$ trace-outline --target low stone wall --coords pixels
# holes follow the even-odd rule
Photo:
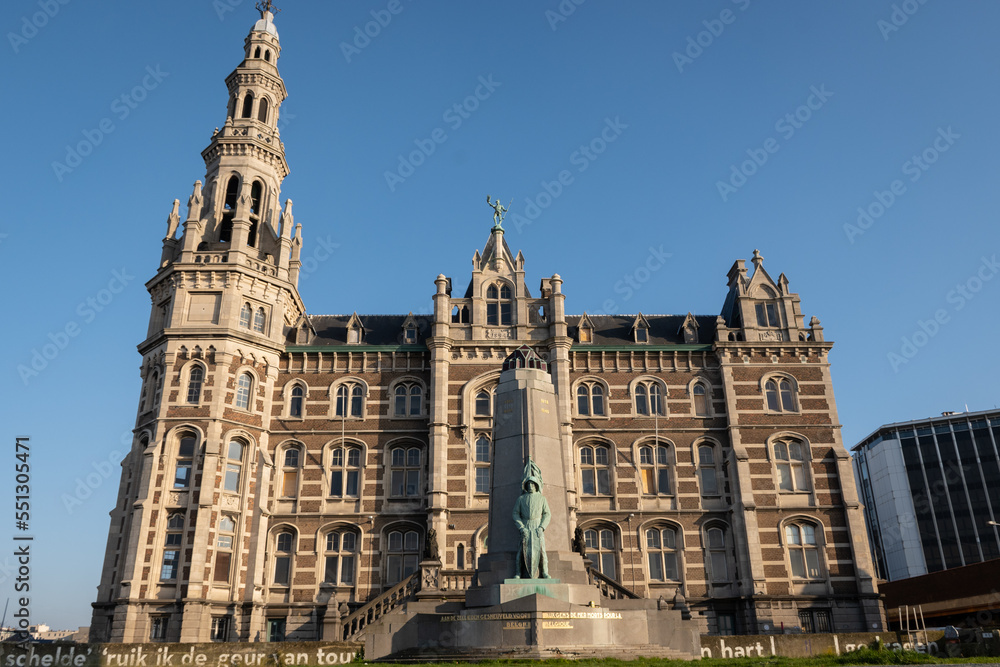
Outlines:
[[[362,643],[348,642],[284,642],[280,643],[200,643],[192,644],[170,643],[118,644],[0,644],[0,667],[289,667],[301,665],[339,665],[354,661],[362,647]]]
[[[701,635],[701,655],[705,658],[758,657],[766,656],[805,657],[824,655],[839,655],[856,649],[861,646],[870,645],[878,639],[889,648],[913,650],[935,654],[944,654],[943,631],[927,631],[927,646],[923,642],[923,632],[918,639],[914,634],[914,645],[908,643],[906,636],[893,632],[864,633],[813,634],[744,635],[720,636]]]

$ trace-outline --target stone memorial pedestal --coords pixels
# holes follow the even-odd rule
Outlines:
[[[572,465],[559,440],[558,400],[545,363],[527,346],[515,350],[504,362],[495,402],[489,514],[489,553],[480,556],[476,570],[476,585],[467,590],[463,601],[441,601],[434,574],[439,563],[422,563],[424,585],[414,600],[408,601],[366,629],[366,659],[458,659],[572,657],[700,657],[700,638],[697,625],[675,609],[661,609],[655,599],[608,599],[590,581],[582,555],[571,551],[566,467]]]

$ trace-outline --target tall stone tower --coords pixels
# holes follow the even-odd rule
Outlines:
[[[302,226],[293,227],[290,199],[280,211],[280,185],[289,172],[276,123],[287,91],[276,67],[281,47],[271,12],[264,10],[245,40],[242,63],[226,78],[229,100],[226,120],[202,153],[206,166],[205,184],[196,181],[179,239],[179,201],[174,200],[157,272],[147,285],[153,303],[147,338],[139,346],[143,382],[131,451],[123,462],[123,475],[117,504],[111,514],[111,528],[92,626],[92,639],[128,642],[179,636],[182,642],[227,638],[259,621],[249,613],[261,575],[252,564],[260,562],[267,517],[253,511],[270,473],[267,444],[273,389],[286,328],[301,319],[304,309],[297,288]]]

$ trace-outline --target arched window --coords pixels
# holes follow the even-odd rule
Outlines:
[[[364,391],[359,383],[345,382],[337,387],[336,394],[336,399],[335,416],[341,417],[349,416],[355,418],[362,418],[364,413]],[[349,415],[346,414],[349,409]]]
[[[649,577],[652,582],[680,581],[678,562],[677,531],[671,527],[656,526],[646,529],[646,546]]]
[[[287,498],[292,498],[297,495],[298,479],[301,455],[301,450],[297,447],[290,447],[283,452],[281,474],[281,480],[280,497]]]
[[[701,495],[703,496],[716,496],[720,495],[718,460],[716,449],[713,445],[707,444],[703,444],[698,446],[697,450],[698,454],[698,473]]]
[[[160,580],[176,580],[178,576],[181,546],[183,540],[184,516],[181,512],[169,515],[165,540],[165,545],[161,567]]]
[[[249,303],[244,303],[240,312],[240,327],[249,329],[251,327],[252,309]]]
[[[253,329],[255,332],[264,333],[265,331],[266,317],[264,309],[262,307],[258,307],[254,316],[253,325]]]
[[[593,382],[584,382],[579,385],[577,389],[577,411],[579,416],[605,416],[605,403],[604,399],[605,395],[604,386],[594,380]]]
[[[305,391],[301,385],[296,384],[292,389],[290,395],[288,413],[290,417],[299,418],[303,417],[304,413],[304,399]]]
[[[253,95],[250,91],[245,96],[242,108],[241,118],[252,118],[253,101],[254,101]]]
[[[267,97],[262,97],[259,102],[258,115],[258,120],[266,123],[268,118],[268,111],[269,103]]]
[[[270,50],[265,50],[264,58],[268,63],[270,60]]]
[[[360,483],[361,449],[354,447],[336,447],[331,452],[330,477],[331,481],[330,490],[330,496],[340,498],[344,497],[355,498],[359,496]]]
[[[770,412],[793,412],[797,410],[795,392],[793,385],[790,380],[783,378],[773,378],[766,381],[764,386],[767,408]]]
[[[485,390],[481,390],[476,394],[475,403],[475,412],[476,416],[484,416],[488,417],[492,416],[492,406],[491,393]]]
[[[693,407],[695,416],[705,417],[710,415],[708,394],[705,385],[699,382],[693,385],[692,390]]]
[[[475,492],[479,494],[488,494],[490,490],[490,477],[491,443],[489,438],[486,434],[482,434],[477,437],[475,444]]]
[[[409,531],[393,530],[388,535],[388,545],[386,563],[386,584],[391,586],[401,581],[417,570],[419,559],[419,534],[415,531]]]
[[[589,528],[584,530],[584,537],[587,555],[593,563],[595,568],[603,574],[617,580],[617,550],[615,535],[611,529],[605,528]]]
[[[511,300],[512,294],[510,287],[504,283],[499,289],[494,285],[490,285],[487,289],[486,295],[487,307],[487,325],[510,325],[512,322],[512,304]]]
[[[196,438],[194,434],[186,433],[180,436],[178,451],[175,468],[175,478],[173,488],[190,488],[192,479],[192,475]]]
[[[353,585],[355,580],[355,572],[358,536],[354,531],[346,530],[336,530],[327,533],[325,543],[325,555],[324,582],[331,584]]]
[[[660,416],[665,416],[665,408],[663,398],[663,391],[661,385],[657,382],[650,380],[638,382],[634,387],[635,413],[641,416],[659,415]]]
[[[815,580],[823,578],[820,564],[819,551],[816,536],[816,526],[810,523],[803,522],[786,525],[785,530],[785,538],[792,577],[796,579],[804,579]]]
[[[233,219],[240,188],[240,182],[239,177],[234,175],[229,179],[226,189],[223,207],[223,214],[220,227],[219,236],[219,242],[226,243],[230,243],[232,239]]]
[[[779,490],[787,492],[810,491],[806,469],[806,454],[804,444],[796,440],[776,441],[773,446],[775,464],[777,471]]]
[[[154,370],[151,379],[153,395],[152,400],[152,406],[153,410],[159,406],[162,394],[162,389],[163,385],[161,376],[158,370]]]
[[[187,397],[187,403],[197,405],[200,401],[202,385],[204,378],[204,371],[202,367],[196,364],[190,368]]]
[[[228,492],[240,493],[241,487],[241,477],[245,444],[238,440],[234,440],[229,443],[227,450],[227,454],[224,479],[224,490]]]
[[[422,456],[421,449],[417,447],[406,447],[398,446],[393,448],[390,453],[390,496],[395,497],[402,497],[413,498],[419,496],[421,491],[421,462]]]
[[[456,550],[456,569],[465,569],[466,565],[465,548],[464,544],[458,543]]]
[[[727,532],[722,526],[711,526],[706,531],[707,553],[706,561],[709,568],[709,580],[713,582],[726,582],[730,580],[727,552]]]
[[[665,445],[658,444],[654,446],[643,446],[639,448],[640,462],[640,472],[642,483],[642,493],[649,495],[668,495],[672,493],[671,483],[669,451]]]
[[[251,391],[253,384],[253,377],[248,373],[243,373],[238,377],[237,389],[235,399],[235,406],[240,409],[249,410],[250,406]]]
[[[273,583],[276,585],[286,586],[290,585],[291,579],[292,554],[294,553],[294,547],[295,537],[292,532],[285,531],[277,534],[275,541],[275,550]]]
[[[261,56],[261,48],[258,46],[255,50],[254,54],[254,58],[260,58]]]
[[[227,584],[230,580],[232,556],[236,525],[235,521],[230,515],[222,515],[219,521],[216,542],[216,551],[213,581]]]
[[[413,416],[420,416],[422,409],[422,387],[416,383],[399,383],[394,390],[394,415],[398,417]]]
[[[580,448],[581,487],[583,495],[611,495],[611,481],[609,448],[605,446],[585,446]]]

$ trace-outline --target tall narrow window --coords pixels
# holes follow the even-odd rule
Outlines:
[[[292,447],[284,451],[282,471],[280,496],[288,498],[297,496],[298,478],[301,451],[298,448]]]
[[[805,457],[803,444],[797,441],[784,442],[780,441],[774,444],[774,457],[777,470],[779,490],[788,492],[805,491],[809,490],[805,467]]]
[[[165,545],[161,567],[160,580],[174,580],[178,578],[180,552],[183,538],[184,518],[183,513],[176,513],[169,516],[165,538]]]
[[[635,400],[636,414],[645,416],[650,414],[648,402],[648,393],[645,385],[640,384],[635,387]]]
[[[677,555],[676,532],[673,528],[654,527],[646,530],[646,546],[648,562],[649,576],[651,581],[679,581]]]
[[[262,307],[258,307],[254,316],[253,323],[253,331],[260,333],[265,333],[266,315],[264,310]]]
[[[391,531],[388,536],[388,550],[386,562],[386,584],[391,585],[398,583],[416,571],[419,560],[419,534],[415,531]]]
[[[659,445],[654,447],[648,446],[640,447],[640,472],[642,483],[642,493],[649,495],[669,495],[671,491],[669,457],[667,446]]]
[[[584,530],[584,536],[587,555],[594,564],[595,568],[603,574],[613,579],[618,579],[616,554],[618,551],[614,534],[612,530],[605,528],[592,529]]]
[[[182,435],[179,442],[178,451],[175,468],[175,473],[174,488],[188,488],[191,486],[194,452],[196,438],[192,435]]]
[[[269,103],[267,97],[262,97],[259,102],[258,115],[258,120],[266,123],[268,118]]]
[[[476,416],[492,416],[491,401],[491,394],[484,390],[477,393],[475,401],[475,412]]]
[[[725,582],[729,581],[729,574],[728,561],[726,551],[727,544],[726,533],[722,528],[716,527],[712,527],[707,530],[708,554],[708,560],[710,567],[710,580],[714,582]]]
[[[273,584],[288,586],[291,580],[291,561],[293,552],[294,536],[291,532],[281,532],[276,537],[276,544],[274,564],[274,573]]]
[[[241,309],[240,314],[240,327],[249,329],[251,326],[252,313],[252,309],[249,303],[244,303]]]
[[[303,417],[303,411],[304,391],[301,385],[296,385],[291,389],[289,408],[289,417]]]
[[[361,450],[355,447],[342,448],[337,446],[331,453],[330,480],[331,478],[330,495],[337,498],[344,497],[355,498],[359,496],[360,474]]]
[[[694,414],[701,417],[710,415],[709,410],[708,398],[705,386],[700,383],[696,383],[692,389],[692,394],[694,406]]]
[[[253,101],[253,97],[252,93],[248,92],[244,99],[241,116],[243,118],[252,118]]]
[[[241,475],[245,445],[239,441],[234,440],[230,442],[228,447],[224,480],[224,490],[238,493],[240,489]]]
[[[390,495],[394,497],[417,497],[420,493],[421,457],[421,449],[414,447],[396,447],[390,451]]]
[[[580,448],[580,460],[582,488],[583,495],[611,495],[609,459],[609,449],[604,446],[591,447],[587,446]]]
[[[228,515],[222,515],[219,521],[216,543],[216,552],[214,574],[214,582],[226,583],[230,581],[231,573],[232,553],[235,536],[236,521]]]
[[[504,283],[499,289],[494,285],[490,285],[487,289],[486,295],[487,307],[487,325],[510,325],[512,322],[512,305],[511,301],[512,293],[510,287]]]
[[[488,494],[490,483],[490,461],[491,457],[489,436],[481,435],[476,439],[475,448],[475,492],[481,494]]]
[[[163,384],[163,379],[158,371],[154,371],[152,378],[153,392],[153,402],[152,404],[154,409],[159,406],[161,400]]]
[[[814,580],[822,578],[819,559],[819,552],[817,547],[815,526],[807,523],[787,525],[785,529],[786,545],[793,578]]]
[[[355,571],[357,544],[357,534],[352,531],[332,531],[326,534],[324,582],[334,584],[353,585],[355,577]]]
[[[702,496],[715,496],[719,495],[719,486],[715,447],[706,444],[698,447],[698,454],[699,468],[698,472]]]
[[[250,402],[251,390],[253,382],[252,377],[249,373],[242,373],[238,379],[235,404],[237,408],[248,410],[250,407]]]
[[[456,567],[459,569],[465,569],[466,565],[465,548],[461,543],[457,545],[456,554]]]
[[[239,193],[240,183],[238,176],[232,176],[229,180],[227,184],[223,207],[223,213],[219,231],[219,242],[224,243],[230,243],[232,239],[233,223],[233,219]]]
[[[187,398],[188,404],[198,404],[200,400],[202,385],[204,377],[204,371],[200,365],[195,365],[190,368]]]

